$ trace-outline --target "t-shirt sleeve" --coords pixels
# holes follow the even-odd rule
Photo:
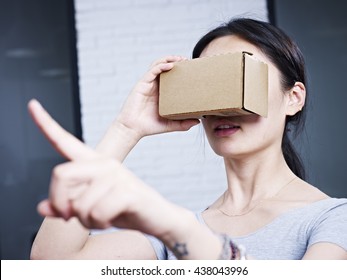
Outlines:
[[[321,242],[327,242],[335,244],[341,247],[347,251],[347,201],[345,200],[337,205],[326,210],[316,221],[314,226],[310,237],[308,241],[308,247],[316,243]]]
[[[151,244],[155,252],[156,256],[158,260],[164,260],[168,259],[168,252],[164,244],[158,239],[150,235],[146,234],[145,235]],[[90,230],[90,235],[96,235],[106,233],[114,232],[122,230],[122,229],[117,228],[113,227],[112,228],[99,230],[98,229],[94,229]]]
[[[158,239],[150,235],[146,235],[146,236],[150,242],[154,250],[158,260],[167,260],[168,258],[168,253],[164,244]]]

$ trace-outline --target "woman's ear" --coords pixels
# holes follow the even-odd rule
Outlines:
[[[304,105],[305,105],[306,93],[306,89],[305,85],[301,82],[295,82],[294,86],[289,90],[288,95],[288,101],[287,106],[286,113],[288,116],[292,116],[296,114],[297,112],[301,111]]]

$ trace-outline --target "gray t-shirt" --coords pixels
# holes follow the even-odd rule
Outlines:
[[[273,221],[250,234],[240,237],[231,237],[234,242],[241,244],[247,249],[247,253],[256,259],[269,260],[295,260],[302,259],[307,249],[312,245],[319,242],[327,242],[335,244],[341,247],[347,251],[347,199],[327,198],[310,204],[303,207],[294,209],[287,212],[274,219]],[[164,244],[159,240],[153,237],[149,237],[153,247],[159,260],[170,259],[176,259],[172,252],[166,248]],[[196,214],[198,220],[204,225],[205,223],[200,212]]]

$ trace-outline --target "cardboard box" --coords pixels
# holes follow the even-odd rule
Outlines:
[[[194,59],[176,63],[173,69],[160,75],[159,88],[159,114],[163,117],[170,119],[176,119],[201,118],[206,115],[216,115],[229,116],[250,114],[254,113],[265,117],[267,116],[268,102],[268,69],[267,64],[256,59],[250,53],[244,52],[239,52]]]

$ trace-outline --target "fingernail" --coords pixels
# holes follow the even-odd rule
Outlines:
[[[33,106],[37,108],[42,108],[42,106],[39,101],[35,100],[37,99],[32,99],[29,101],[29,105],[30,103],[32,107]]]

